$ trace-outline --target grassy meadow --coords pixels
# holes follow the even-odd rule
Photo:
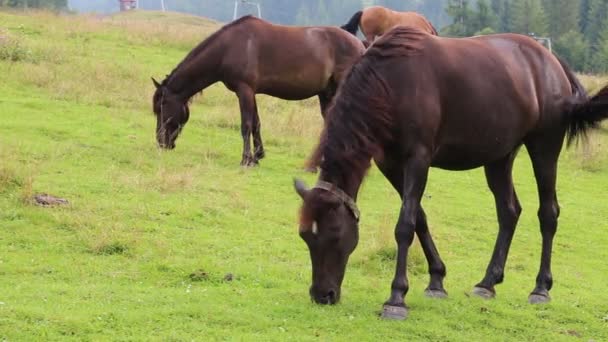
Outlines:
[[[423,202],[434,238],[448,268],[446,301],[429,299],[422,294],[428,279],[423,253],[417,244],[410,258],[410,318],[400,322],[379,320],[377,315],[389,293],[394,267],[393,229],[400,205],[398,196],[378,171],[372,167],[358,199],[362,215],[359,246],[352,256],[343,286],[341,303],[332,307],[315,305],[309,300],[310,264],[307,248],[297,235],[297,212],[301,201],[292,188],[292,177],[303,177],[311,185],[317,177],[300,170],[315,143],[322,123],[316,99],[292,103],[258,95],[266,157],[257,168],[244,169],[239,166],[242,145],[237,97],[218,83],[194,98],[191,117],[173,152],[158,151],[154,138],[155,120],[151,110],[152,76],[161,80],[196,44],[220,26],[215,22],[172,13],[136,12],[111,17],[56,15],[51,13],[0,11],[0,341],[87,340],[127,340],[348,341],[418,340],[441,341],[608,341],[608,135],[604,130],[592,134],[588,145],[565,150],[560,160],[558,194],[562,210],[554,246],[552,303],[538,306],[527,305],[527,294],[533,289],[540,258],[540,235],[536,212],[538,204],[530,162],[523,149],[515,164],[514,177],[523,210],[510,252],[504,283],[497,287],[497,299],[486,301],[468,296],[471,289],[484,275],[497,231],[494,203],[480,168],[466,173],[432,170]],[[43,207],[33,204],[32,195],[47,193],[70,200],[67,206]],[[608,82],[604,77],[580,76],[590,90]]]

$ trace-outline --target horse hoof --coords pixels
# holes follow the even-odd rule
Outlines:
[[[528,298],[528,302],[531,304],[541,304],[550,302],[551,299],[549,295],[547,294],[545,294],[531,293]]]
[[[482,287],[475,286],[473,289],[472,293],[478,297],[485,299],[492,299],[496,296],[495,292]]]
[[[245,159],[241,161],[241,166],[244,168],[252,168],[258,165],[258,163],[256,160],[250,159]]]
[[[384,305],[383,310],[381,314],[381,318],[385,319],[396,320],[404,320],[407,318],[408,314],[408,309],[404,307],[398,306]]]
[[[447,298],[448,295],[446,291],[442,289],[425,289],[424,293],[426,297],[431,298],[436,298],[440,299]]]

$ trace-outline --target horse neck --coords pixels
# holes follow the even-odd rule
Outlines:
[[[197,93],[216,82],[220,81],[220,68],[222,56],[221,48],[213,41],[202,50],[193,55],[188,55],[185,60],[181,63],[173,73],[168,81],[167,86],[175,93],[185,100],[190,98]]]
[[[356,201],[359,190],[367,171],[371,165],[371,155],[363,153],[359,155],[360,160],[358,160],[354,163],[351,161],[347,163],[340,163],[340,161],[336,161],[336,163],[331,163],[327,160],[323,162],[323,165],[329,165],[327,169],[322,168],[320,173],[319,180],[331,183],[341,189],[352,198]]]

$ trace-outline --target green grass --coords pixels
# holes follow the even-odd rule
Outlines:
[[[468,297],[469,290],[481,279],[491,253],[497,228],[492,197],[486,187],[482,170],[459,173],[432,170],[424,202],[433,236],[448,267],[446,286],[451,297],[443,301],[426,299],[422,293],[427,281],[425,260],[417,245],[410,261],[410,316],[406,322],[381,321],[376,316],[388,294],[394,266],[393,227],[398,214],[399,198],[376,169],[372,169],[361,191],[359,204],[362,211],[360,244],[351,259],[343,287],[342,303],[331,307],[314,305],[309,301],[310,263],[307,248],[297,235],[297,213],[300,202],[291,185],[292,176],[304,177],[311,184],[316,177],[301,172],[301,166],[314,145],[321,123],[316,101],[290,102],[259,96],[262,131],[268,154],[257,169],[239,168],[241,145],[237,97],[218,84],[196,98],[191,118],[174,151],[161,153],[154,144],[155,119],[151,113],[152,76],[159,78],[170,71],[197,42],[218,27],[214,23],[168,16],[154,21],[156,14],[143,12],[106,18],[61,16],[37,12],[0,12],[0,340],[17,341],[50,340],[312,340],[439,340],[462,341],[503,340],[608,340],[608,203],[605,196],[608,185],[607,134],[593,133],[589,146],[563,152],[557,181],[562,214],[554,249],[552,304],[530,307],[525,300],[534,285],[540,254],[540,237],[536,214],[536,188],[526,151],[521,152],[514,169],[516,187],[524,209],[509,256],[505,280],[492,302]],[[38,207],[30,200],[35,193],[49,193],[70,200],[68,207]],[[585,79],[585,84],[601,84],[607,80]]]

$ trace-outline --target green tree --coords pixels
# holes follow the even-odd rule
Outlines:
[[[576,1],[570,0],[543,0],[543,7],[545,11],[545,15],[547,26],[547,32],[551,37],[556,38],[561,36],[567,32],[578,30],[578,20],[580,4]]]
[[[473,21],[474,13],[469,7],[469,0],[448,0],[447,4],[446,11],[453,21],[453,22],[445,28],[442,33],[453,36],[469,36],[476,32]]]
[[[474,14],[473,28],[475,32],[490,28],[492,32],[500,28],[498,24],[498,19],[487,0],[477,0],[477,10]],[[487,29],[485,32],[489,32]]]
[[[578,0],[580,1],[579,10],[579,32],[585,32],[588,24],[588,16],[590,8],[590,0]]]
[[[2,1],[0,4],[7,6],[14,7],[39,8],[63,9],[67,7],[67,0],[9,0],[7,1]]]
[[[589,43],[592,51],[595,51],[604,25],[605,19],[608,14],[608,4],[606,0],[589,0],[588,3],[587,19],[587,23],[583,32],[585,38]]]
[[[544,10],[542,6],[541,0],[513,0],[511,4],[512,14],[512,31],[524,34],[533,33],[537,35],[544,35],[546,32],[546,25],[544,19]]]
[[[577,30],[571,30],[553,41],[553,48],[556,54],[566,60],[571,67],[578,71],[584,71],[586,64],[586,56],[589,47],[582,34]]]
[[[594,48],[590,49],[593,51],[588,60],[588,67],[590,71],[598,73],[608,73],[608,25],[604,24],[602,29],[599,33],[597,42]]]

